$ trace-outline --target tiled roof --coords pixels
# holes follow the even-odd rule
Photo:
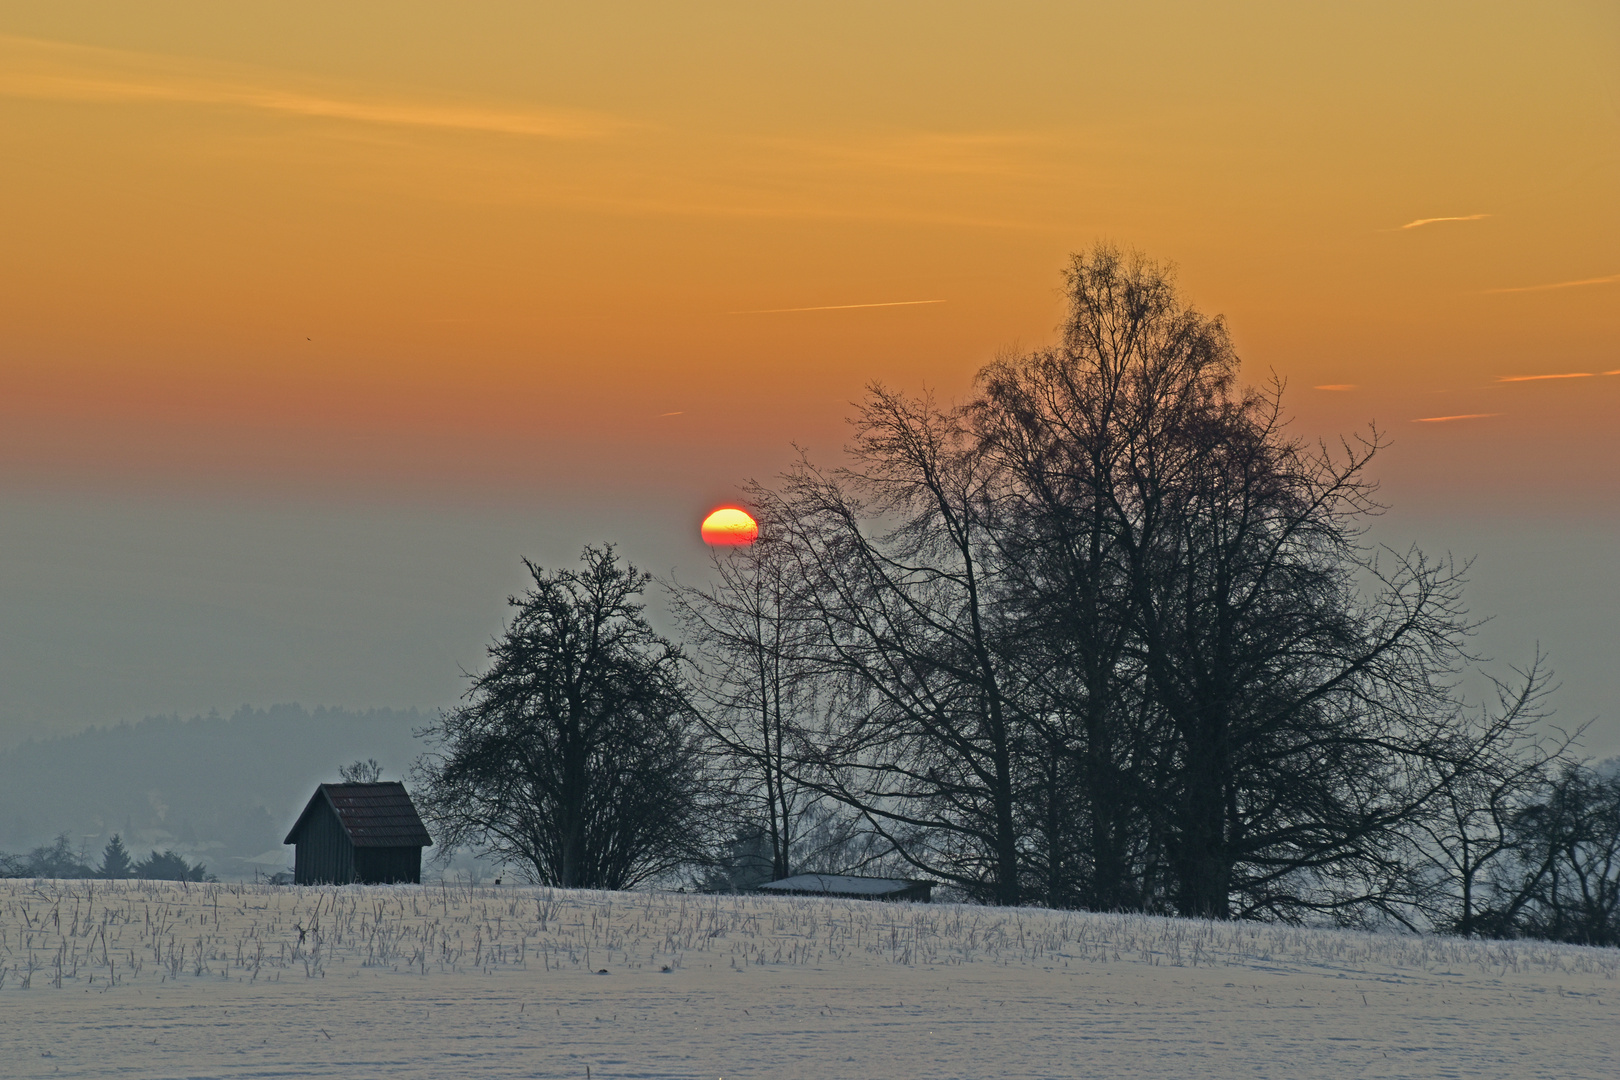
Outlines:
[[[357,847],[379,847],[430,846],[432,841],[401,782],[350,784],[322,784],[283,843],[294,843],[306,817],[323,798],[331,805],[350,840]]]

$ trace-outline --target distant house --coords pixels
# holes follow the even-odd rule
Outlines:
[[[293,883],[300,885],[332,883],[420,883],[422,848],[433,844],[402,783],[345,783],[320,785],[283,842],[295,845]]]
[[[801,874],[758,886],[757,891],[768,894],[835,897],[870,900],[930,902],[933,882],[906,879],[870,877],[847,875]]]

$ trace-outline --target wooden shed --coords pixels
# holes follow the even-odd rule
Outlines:
[[[836,897],[856,899],[921,902],[930,902],[933,882],[910,879],[870,877],[851,875],[801,874],[758,886],[756,890],[767,894]]]
[[[346,783],[320,785],[283,842],[295,845],[294,883],[299,885],[337,883],[420,883],[421,851],[432,842],[402,782]]]

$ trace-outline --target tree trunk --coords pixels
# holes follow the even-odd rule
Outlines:
[[[1173,846],[1178,912],[1188,918],[1230,919],[1230,894],[1233,863],[1227,840],[1223,741],[1216,732],[1202,731],[1186,741],[1187,759],[1183,777],[1184,789],[1177,837]]]

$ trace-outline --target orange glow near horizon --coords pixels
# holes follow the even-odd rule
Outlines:
[[[745,511],[734,507],[722,507],[711,512],[702,522],[700,533],[705,543],[716,546],[749,546],[758,539],[759,528],[753,517]]]
[[[660,4],[590,7],[290,2],[261,10],[186,0],[136,8],[113,0],[17,0],[0,17],[0,358],[0,484],[488,496],[576,487],[610,494],[672,486],[712,506],[750,476],[768,480],[802,446],[829,462],[847,438],[842,419],[869,380],[958,399],[997,354],[1052,342],[1065,257],[1102,237],[1176,264],[1187,297],[1228,320],[1251,382],[1281,376],[1302,436],[1400,427],[1388,467],[1422,491],[1479,500],[1512,486],[1620,492],[1620,380],[1565,376],[1612,369],[1620,325],[1619,9],[1602,5],[1178,5],[1171,16],[1115,4],[733,6],[698,14]],[[1492,413],[1491,425],[1409,422]]]

